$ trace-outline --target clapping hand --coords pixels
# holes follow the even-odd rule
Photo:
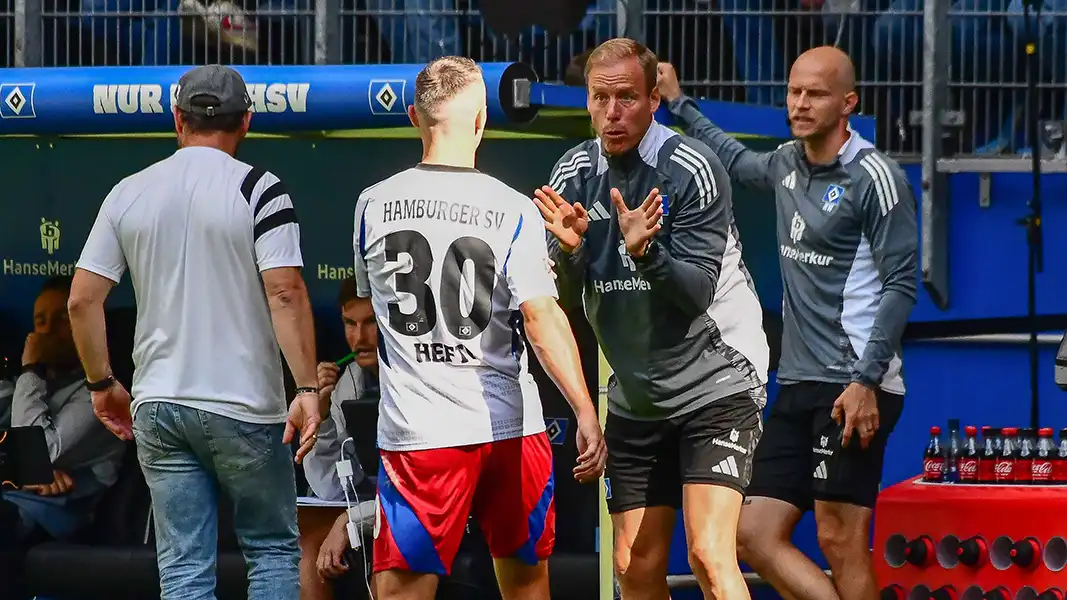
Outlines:
[[[543,186],[538,190],[534,191],[534,201],[544,218],[546,229],[554,235],[558,240],[562,249],[566,252],[571,252],[579,246],[589,224],[589,215],[579,202],[572,205],[565,200],[550,186]]]
[[[640,206],[632,210],[627,207],[621,194],[617,188],[611,188],[610,195],[618,215],[619,225],[627,251],[631,256],[638,257],[643,255],[651,238],[661,229],[660,221],[663,213],[662,198],[657,188],[653,188]]]

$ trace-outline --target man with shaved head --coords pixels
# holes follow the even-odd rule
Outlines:
[[[446,57],[430,62],[416,78],[414,104],[407,111],[423,140],[423,158],[419,164],[365,190],[357,201],[354,238],[357,296],[371,297],[379,332],[378,357],[381,400],[377,442],[381,452],[373,554],[376,600],[432,600],[440,576],[449,574],[470,516],[477,518],[495,562],[498,584],[505,600],[549,600],[547,559],[553,549],[555,517],[553,459],[536,384],[529,373],[520,328],[522,324],[535,354],[577,414],[578,463],[572,474],[581,482],[596,482],[603,470],[607,455],[596,411],[588,392],[568,319],[558,304],[543,227],[536,207],[527,197],[475,169],[475,155],[486,126],[486,89],[479,66],[467,58]]]
[[[847,55],[833,47],[817,47],[802,54],[791,68],[787,97],[788,119],[795,139],[768,153],[753,152],[700,114],[695,102],[683,95],[671,65],[661,65],[658,88],[689,134],[705,142],[721,159],[735,182],[774,193],[777,207],[777,230],[784,295],[782,352],[777,374],[781,386],[756,452],[753,477],[741,515],[738,538],[739,555],[787,598],[823,600],[872,600],[878,596],[870,559],[869,534],[872,511],[879,489],[886,442],[902,411],[904,388],[901,366],[901,336],[915,301],[918,239],[915,197],[901,168],[848,126],[857,102],[853,67]],[[790,543],[791,535],[803,512],[815,510],[819,544],[833,571],[833,581]]]

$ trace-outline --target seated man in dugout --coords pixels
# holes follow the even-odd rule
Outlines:
[[[0,498],[0,579],[4,583],[4,599],[21,600],[25,595],[18,578],[21,562],[31,546],[51,539],[70,540],[90,525],[96,503],[106,490],[117,481],[125,449],[124,443],[109,432],[95,417],[71,332],[67,309],[71,277],[56,277],[45,282],[33,306],[33,331],[26,338],[21,357],[21,372],[17,378],[11,403],[11,427],[42,427],[54,473],[51,485],[27,486],[18,490],[4,489]],[[15,570],[9,576],[5,569]]]
[[[301,552],[301,600],[326,600],[333,597],[331,580],[350,570],[349,557],[358,556],[349,552],[350,542],[347,529],[348,517],[344,511],[345,492],[335,464],[343,457],[352,463],[352,478],[347,495],[352,505],[351,518],[358,529],[373,522],[375,487],[372,479],[365,474],[355,454],[354,443],[344,441],[349,437],[342,406],[345,401],[356,400],[376,401],[378,393],[377,328],[370,299],[357,297],[355,280],[350,278],[341,283],[338,300],[346,341],[354,356],[354,361],[342,368],[332,361],[318,364],[318,386],[323,399],[329,402],[329,414],[320,427],[316,444],[303,461],[304,474],[309,484],[311,499],[299,501],[298,508]],[[369,552],[370,535],[366,535],[364,541],[362,553]]]

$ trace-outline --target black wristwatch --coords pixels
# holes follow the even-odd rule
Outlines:
[[[295,390],[295,395],[308,394],[318,394],[319,390],[317,387],[297,387]]]
[[[105,391],[111,388],[116,382],[113,376],[110,375],[105,378],[96,382],[92,382],[86,381],[86,388],[92,392],[98,392]]]

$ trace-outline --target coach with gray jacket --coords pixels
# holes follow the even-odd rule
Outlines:
[[[783,340],[777,379],[781,385],[754,457],[754,472],[739,521],[738,554],[784,596],[828,600],[877,597],[878,590],[872,570],[869,537],[872,514],[880,488],[886,444],[904,408],[901,337],[916,298],[918,238],[915,196],[901,167],[848,126],[857,102],[854,68],[848,56],[834,47],[816,47],[800,55],[791,68],[786,105],[794,139],[767,153],[754,152],[713,124],[681,90],[672,66],[661,64],[658,84],[671,112],[689,134],[705,143],[719,157],[735,183],[773,194],[783,287]],[[805,511],[815,511],[820,547],[833,572],[833,580],[789,543],[795,526]]]

